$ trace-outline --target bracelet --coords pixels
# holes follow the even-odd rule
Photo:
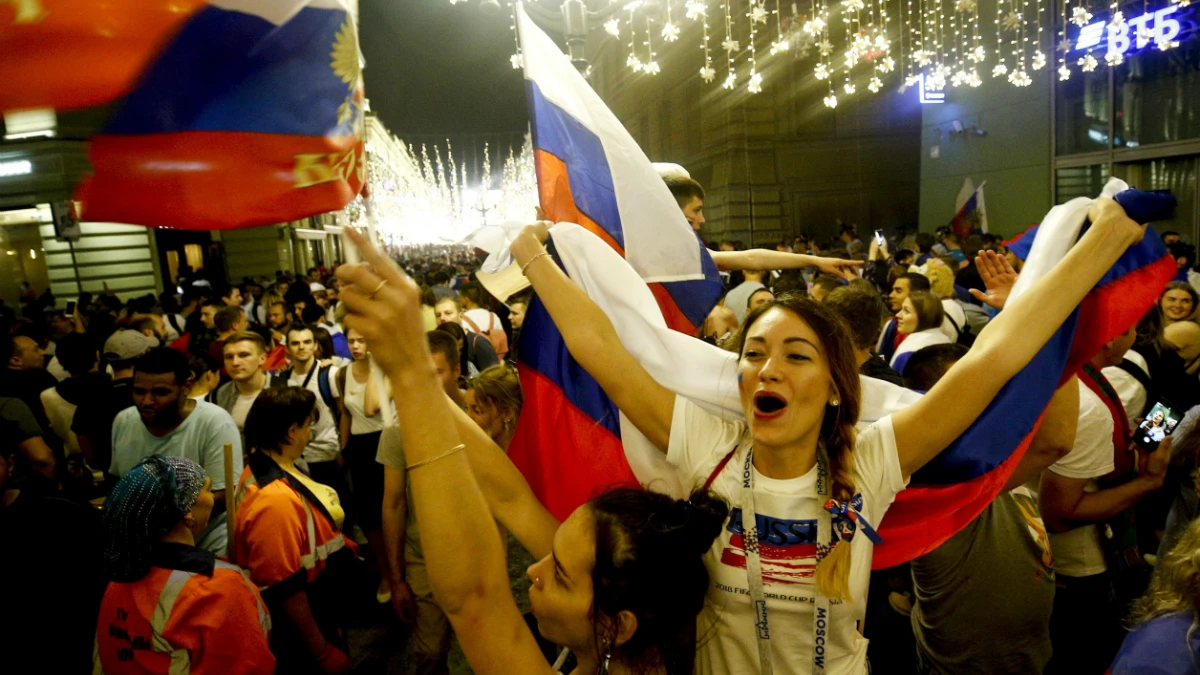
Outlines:
[[[522,266],[521,271],[522,275],[525,277],[527,268],[535,261],[540,258],[549,255],[549,253],[545,251],[539,253],[534,256],[526,263]]]
[[[407,470],[411,471],[421,467],[432,463],[450,456],[466,448],[465,444],[460,444],[443,454],[435,457],[423,460],[407,466]]]

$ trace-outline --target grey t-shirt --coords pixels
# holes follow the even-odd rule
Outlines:
[[[1055,591],[1052,560],[1047,534],[1038,510],[1034,493],[1024,486],[1002,494],[969,525],[932,552],[911,561],[916,597],[911,617],[919,655],[932,674],[964,673],[1021,674],[1042,672],[1051,654],[1049,623]]]
[[[381,434],[376,460],[388,468],[405,471],[406,502],[407,506],[406,519],[405,549],[404,553],[406,563],[423,562],[423,555],[413,502],[411,484],[406,469],[406,463],[400,431],[396,424],[385,426]]]
[[[739,325],[743,322],[748,311],[748,303],[751,295],[755,292],[766,287],[762,283],[755,281],[745,281],[736,287],[728,292],[725,299],[724,306],[734,312],[738,320]]]
[[[231,443],[233,447],[233,476],[236,483],[243,470],[241,435],[229,413],[214,404],[199,401],[190,415],[173,431],[161,438],[150,434],[142,421],[137,407],[127,408],[118,413],[113,423],[112,440],[113,454],[109,472],[119,478],[129,472],[145,457],[156,454],[192,459],[203,467],[210,478],[212,491],[216,492],[225,489],[224,444]],[[198,537],[197,546],[221,555],[226,553],[226,514],[223,512],[211,519],[208,528]]]

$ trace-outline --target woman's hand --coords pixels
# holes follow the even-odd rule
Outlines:
[[[1142,240],[1146,227],[1137,223],[1127,216],[1123,208],[1113,199],[1105,197],[1100,197],[1094,201],[1088,212],[1088,218],[1092,225],[1088,233],[1095,231],[1097,236],[1116,237],[1125,242],[1126,247],[1134,245]]]
[[[1013,286],[1018,278],[1018,274],[1012,267],[1005,256],[989,250],[982,250],[976,258],[976,266],[987,289],[986,294],[976,289],[970,289],[970,294],[976,299],[983,303],[996,309],[1003,309]]]
[[[342,300],[347,309],[346,326],[362,333],[370,347],[372,357],[389,373],[417,370],[433,370],[433,362],[427,343],[418,288],[414,282],[357,230],[350,228],[345,231],[362,256],[363,264],[339,266],[337,276],[342,286]]]
[[[517,263],[523,267],[537,254],[545,252],[545,243],[549,237],[549,228],[551,224],[547,221],[539,221],[525,227],[510,245],[510,251]]]

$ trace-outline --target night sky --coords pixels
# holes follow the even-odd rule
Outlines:
[[[367,65],[364,72],[366,91],[373,111],[397,137],[523,132],[527,130],[527,114],[522,74],[512,68],[508,57],[515,52],[511,22],[506,5],[498,14],[484,14],[478,0],[467,0],[451,6],[448,0],[360,0],[360,41]]]

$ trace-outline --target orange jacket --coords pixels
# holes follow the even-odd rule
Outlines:
[[[234,539],[232,543],[234,559],[249,571],[251,579],[268,595],[286,597],[317,579],[330,556],[345,548],[354,551],[357,547],[337,530],[327,510],[309,489],[288,474],[265,453],[257,452],[251,455],[240,479],[235,499],[236,506]]]
[[[208,675],[272,674],[276,662],[269,648],[270,617],[258,591],[241,568],[215,558],[211,552],[178,544],[161,544],[156,547],[150,574],[135,582],[110,582],[103,597],[97,628],[94,673],[105,675]]]

